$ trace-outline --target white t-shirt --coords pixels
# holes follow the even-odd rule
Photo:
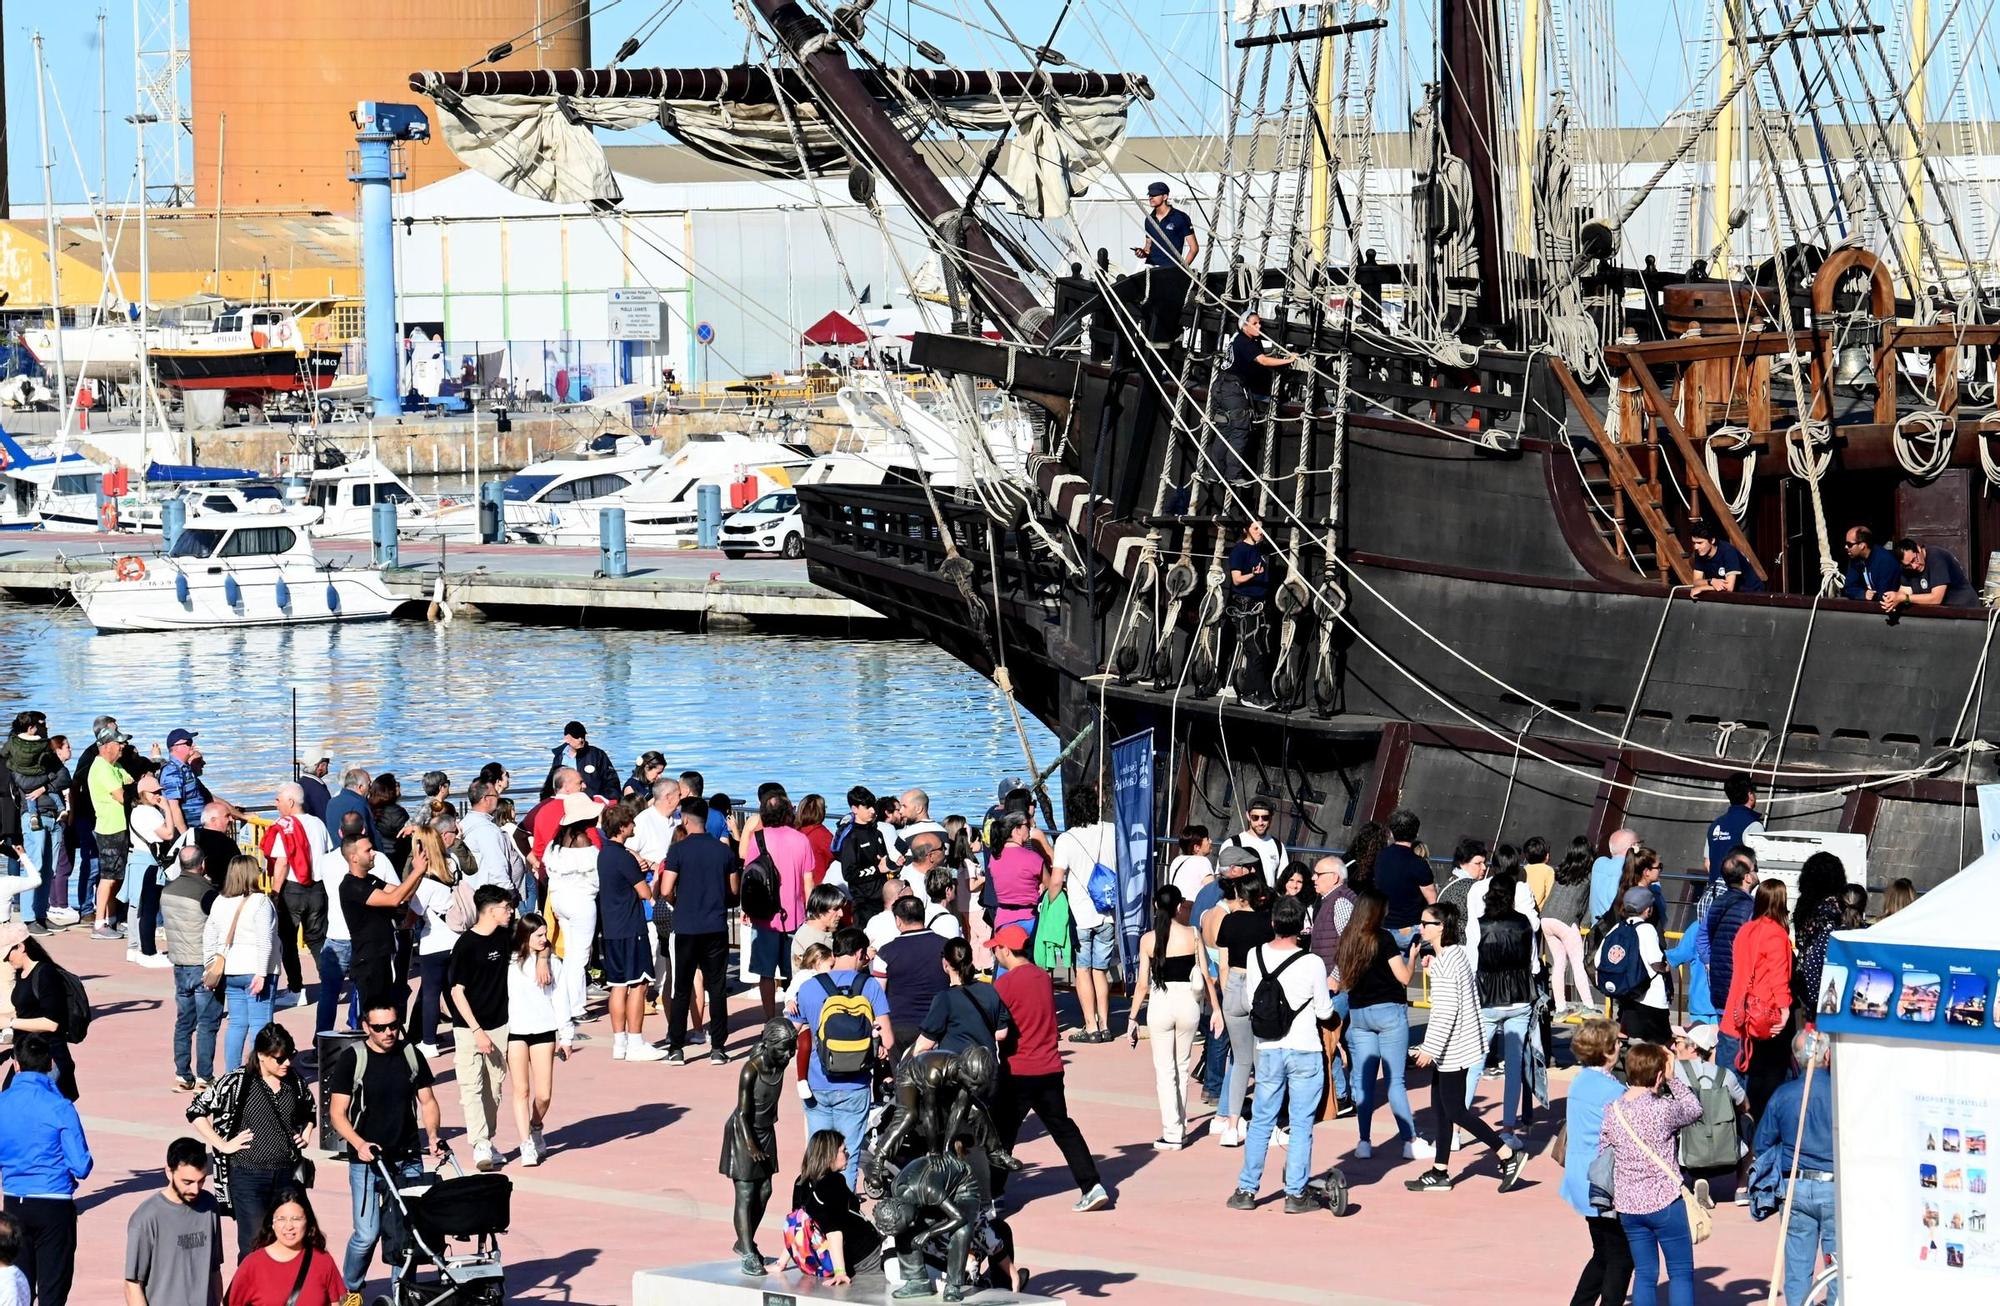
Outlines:
[[[1287,1003],[1295,1012],[1289,1031],[1283,1038],[1275,1040],[1256,1039],[1258,1049],[1275,1048],[1294,1051],[1319,1052],[1322,1046],[1316,1022],[1331,1015],[1333,1010],[1324,961],[1311,951],[1296,948],[1280,950],[1267,943],[1259,946],[1248,960],[1245,994],[1251,1001],[1263,977],[1290,961],[1277,979],[1284,992]]]
[[[427,875],[420,883],[415,895],[416,906],[423,919],[423,928],[417,947],[418,955],[433,955],[450,952],[460,936],[459,932],[450,930],[445,919],[452,902],[453,890]]]
[[[1225,841],[1224,846],[1237,846],[1257,853],[1261,860],[1267,881],[1275,885],[1287,859],[1285,845],[1270,836],[1259,837],[1244,829],[1232,835]]]
[[[643,861],[659,865],[664,863],[675,829],[680,823],[677,813],[671,816],[661,813],[655,806],[649,805],[635,817],[634,832],[628,843],[628,850]]]
[[[301,811],[294,817],[304,828],[308,837],[308,845],[315,857],[334,848],[334,843],[323,821],[307,812]]]
[[[899,930],[892,911],[883,910],[872,916],[864,929],[872,948],[878,950],[898,935]]]
[[[1169,873],[1169,881],[1180,890],[1185,900],[1192,903],[1204,887],[1213,880],[1215,872],[1212,860],[1204,855],[1181,855],[1172,863]]]
[[[0,1267],[0,1306],[30,1306],[30,1287],[23,1271],[17,1266]]]
[[[926,928],[946,939],[961,937],[962,931],[957,918],[948,910],[942,907],[932,905],[926,907],[927,916]]]
[[[1092,902],[1088,886],[1095,868],[1099,864],[1116,869],[1114,828],[1108,821],[1064,830],[1054,842],[1054,864],[1065,873],[1065,892],[1075,928],[1080,932],[1095,929],[1106,921],[1106,916]]]

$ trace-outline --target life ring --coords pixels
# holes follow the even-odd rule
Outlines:
[[[128,555],[119,558],[115,565],[115,576],[120,581],[135,581],[144,579],[146,575],[146,568],[143,560],[138,557]]]
[[[106,498],[100,509],[100,528],[106,532],[115,532],[119,525],[119,518],[117,502],[114,498]]]

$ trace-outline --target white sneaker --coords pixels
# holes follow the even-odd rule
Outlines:
[[[1431,1141],[1420,1136],[1404,1142],[1402,1152],[1404,1160],[1432,1159],[1435,1154],[1435,1148]]]
[[[668,1054],[662,1049],[634,1038],[627,1046],[623,1059],[629,1062],[656,1062],[665,1060]]]
[[[524,1167],[537,1167],[541,1162],[541,1154],[531,1141],[523,1144],[518,1155]]]
[[[1367,1140],[1361,1140],[1356,1143],[1353,1155],[1358,1159],[1370,1159],[1373,1154],[1372,1143]]]
[[[1229,1148],[1239,1148],[1245,1145],[1247,1138],[1247,1127],[1239,1126],[1226,1130],[1221,1141],[1221,1146]]]
[[[475,1146],[473,1153],[475,1168],[481,1172],[489,1172],[498,1168],[499,1164],[491,1144],[482,1143]]]
[[[546,1155],[547,1147],[545,1140],[543,1127],[539,1124],[531,1127],[529,1143],[537,1155],[537,1165],[542,1157]]]
[[[1289,1145],[1289,1129],[1284,1127],[1275,1127],[1272,1136],[1272,1141],[1279,1149],[1286,1149]]]
[[[140,954],[128,957],[133,963],[144,968],[159,969],[165,968],[170,969],[174,965],[165,954],[156,953],[154,954]]]
[[[438,1046],[433,1043],[418,1042],[417,1048],[421,1056],[427,1060],[436,1059],[442,1055]]]
[[[623,1036],[619,1035],[615,1037],[611,1056],[614,1061],[621,1061],[626,1059],[627,1045]]]

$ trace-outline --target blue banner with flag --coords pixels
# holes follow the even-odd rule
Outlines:
[[[1152,730],[1147,730],[1112,743],[1110,756],[1112,777],[1112,817],[1116,827],[1117,870],[1119,885],[1118,937],[1124,976],[1129,980],[1136,972],[1139,945],[1148,924],[1155,851],[1154,810],[1154,777],[1155,755]]]

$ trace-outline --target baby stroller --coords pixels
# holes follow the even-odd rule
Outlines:
[[[373,1165],[402,1215],[405,1231],[402,1261],[393,1296],[376,1298],[371,1306],[501,1306],[504,1300],[504,1271],[497,1236],[507,1231],[510,1221],[511,1179],[499,1173],[465,1174],[454,1155],[449,1157],[454,1177],[434,1172],[415,1184],[400,1187],[378,1154]],[[456,1253],[450,1248],[453,1239],[471,1242],[470,1248]]]

